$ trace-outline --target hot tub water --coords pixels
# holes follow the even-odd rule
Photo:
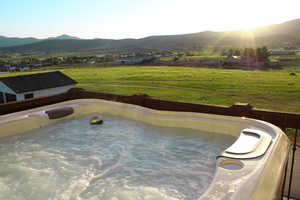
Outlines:
[[[88,121],[93,115],[62,122],[27,134],[6,138],[0,140],[0,199],[13,200],[23,199],[34,200],[49,199],[66,200],[73,199],[130,200],[143,199],[148,200],[171,199],[196,199],[206,190],[213,178],[216,161],[216,156],[233,143],[235,138],[224,135],[204,133],[189,129],[168,128],[152,126],[144,123],[125,119],[113,116],[103,115],[104,123],[98,126],[91,126]]]

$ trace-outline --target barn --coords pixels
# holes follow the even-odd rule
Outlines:
[[[14,101],[18,101],[28,99],[41,97],[54,95],[64,93],[74,87],[78,83],[66,75],[59,71],[55,71],[53,72],[39,73],[33,74],[16,76],[0,78],[0,103],[5,103]]]

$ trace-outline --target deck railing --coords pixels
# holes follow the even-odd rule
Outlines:
[[[293,185],[293,175],[295,167],[295,158],[297,147],[297,136],[300,129],[300,113],[296,113],[280,112],[267,110],[257,109],[249,104],[237,103],[229,107],[212,105],[198,104],[171,101],[151,98],[147,95],[143,94],[134,95],[130,96],[96,92],[91,92],[79,89],[75,89],[67,93],[46,97],[22,101],[3,104],[0,104],[0,115],[12,113],[37,107],[56,103],[69,100],[91,98],[108,100],[132,104],[159,110],[190,112],[235,116],[242,116],[266,121],[278,126],[287,133],[291,131],[287,129],[292,129],[295,131],[287,135],[290,137],[293,134],[291,153],[292,155],[290,159],[291,165],[289,168],[289,161],[288,161],[285,168],[283,183],[282,193],[281,197],[286,196],[289,200],[291,197],[291,189]],[[284,195],[284,189],[287,185],[287,193]],[[288,177],[287,178],[288,172],[290,172]],[[300,168],[300,166],[296,167]]]

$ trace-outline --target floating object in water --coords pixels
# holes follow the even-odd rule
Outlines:
[[[103,123],[103,119],[101,117],[95,116],[96,117],[92,117],[90,120],[90,124],[93,125],[98,125]]]

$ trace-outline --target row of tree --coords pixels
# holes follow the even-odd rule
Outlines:
[[[268,60],[268,58],[270,55],[270,53],[267,47],[263,46],[264,47],[254,49],[254,48],[236,49],[228,49],[225,53],[225,54],[227,57],[238,56],[242,56],[254,58],[258,61],[263,61]]]

